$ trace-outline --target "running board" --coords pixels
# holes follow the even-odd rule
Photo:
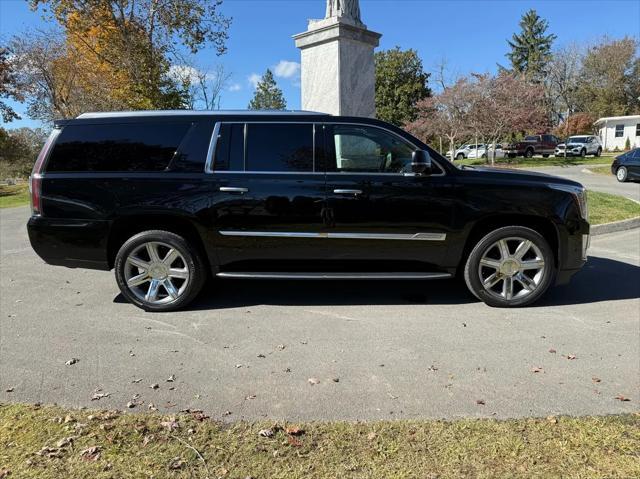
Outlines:
[[[413,272],[365,273],[319,272],[315,273],[311,272],[300,273],[294,272],[220,272],[215,275],[221,278],[246,279],[286,279],[309,280],[414,280],[421,280],[442,279],[451,278],[453,274],[436,272],[431,273],[427,272]]]

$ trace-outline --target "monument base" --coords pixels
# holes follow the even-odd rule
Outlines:
[[[302,109],[338,115],[349,116],[375,117],[375,73],[374,50],[379,44],[381,34],[370,31],[363,24],[354,22],[344,17],[333,17],[322,20],[310,20],[308,31],[294,36],[296,46],[301,50]]]

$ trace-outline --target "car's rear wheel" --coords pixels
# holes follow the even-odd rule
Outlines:
[[[554,256],[551,247],[544,237],[532,229],[519,226],[511,226],[497,229],[483,237],[474,247],[466,262],[464,276],[468,289],[480,300],[493,307],[512,307],[525,306],[533,303],[543,295],[552,283],[555,276]]]
[[[602,148],[598,148],[595,154],[596,157],[600,157],[602,153]]]
[[[624,166],[620,166],[616,172],[616,177],[619,182],[626,182],[628,178],[628,171],[626,167]]]
[[[583,158],[585,158],[587,153],[585,148],[582,148],[580,152],[580,156]]]
[[[532,158],[534,155],[534,150],[530,148],[525,151],[525,155],[523,155],[527,158]]]
[[[206,278],[206,270],[205,265],[199,253],[185,238],[170,232],[158,230],[152,230],[139,233],[127,240],[118,251],[115,262],[116,281],[122,293],[130,302],[147,311],[154,312],[172,311],[185,306],[193,300],[201,290]]]

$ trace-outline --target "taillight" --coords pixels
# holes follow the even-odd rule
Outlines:
[[[40,215],[42,212],[41,198],[42,188],[42,178],[45,160],[48,156],[50,150],[61,130],[59,128],[55,128],[48,138],[39,154],[35,163],[33,169],[29,182],[31,201],[32,215]]]

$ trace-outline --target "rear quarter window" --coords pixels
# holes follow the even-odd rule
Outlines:
[[[155,172],[165,170],[173,158],[180,144],[192,125],[190,122],[172,123],[152,123],[90,124],[73,124],[65,126],[57,140],[48,162],[46,171],[51,172]]]

